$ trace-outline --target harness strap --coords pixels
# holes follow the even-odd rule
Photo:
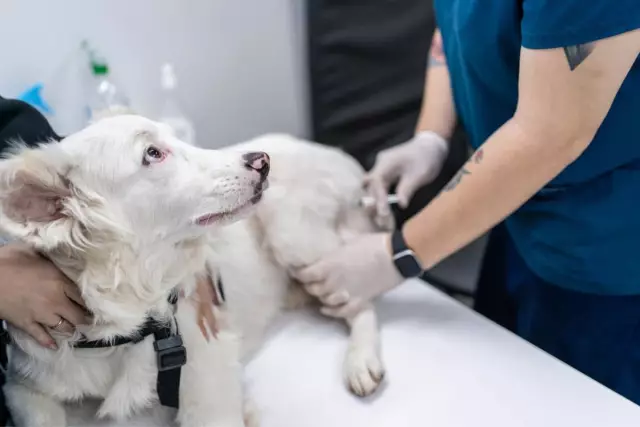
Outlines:
[[[185,348],[176,323],[176,330],[174,334],[170,324],[159,322],[152,318],[148,318],[142,327],[134,336],[128,337],[119,336],[109,340],[86,341],[82,340],[72,344],[76,348],[86,348],[91,349],[112,347],[127,344],[137,344],[150,335],[154,335],[154,349],[156,353],[157,368],[158,370],[156,387],[161,405],[175,408],[179,408],[179,393],[181,373],[181,367],[186,364],[187,356]],[[169,298],[169,302],[174,305],[177,303],[177,294],[172,294]]]
[[[156,387],[160,402],[163,406],[167,406],[175,408],[179,408],[179,393],[181,373],[181,367],[187,363],[187,354],[181,336],[177,330],[175,335],[169,327],[154,330],[153,334],[155,339],[154,344],[154,349],[156,352],[158,372]]]
[[[112,339],[106,340],[93,340],[95,341],[80,340],[73,343],[73,348],[88,349],[92,349],[105,348],[123,345],[126,344],[136,344],[144,340],[148,336],[152,334],[154,327],[157,327],[152,319],[147,319],[147,320],[141,329],[137,332],[135,336],[128,337],[124,336],[117,336]]]
[[[137,344],[153,333],[154,339],[154,349],[156,353],[157,366],[158,370],[156,385],[156,389],[161,405],[175,408],[179,408],[179,393],[182,367],[187,361],[187,354],[176,321],[176,329],[175,334],[170,325],[157,322],[157,321],[149,317],[136,335],[131,337],[116,337],[111,340],[89,341],[78,341],[72,345],[76,348],[103,348],[117,346],[125,344]],[[218,275],[218,279],[214,286],[217,295],[215,305],[222,305],[226,299],[221,278]],[[177,294],[173,293],[169,298],[169,302],[175,305],[177,301]]]

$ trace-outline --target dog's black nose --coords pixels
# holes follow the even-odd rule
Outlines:
[[[251,152],[243,155],[243,159],[247,168],[257,171],[260,175],[262,179],[266,178],[269,172],[270,168],[270,159],[267,153],[261,152]]]

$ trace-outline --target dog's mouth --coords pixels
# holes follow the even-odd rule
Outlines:
[[[267,190],[269,185],[267,179],[257,184],[254,190],[254,195],[245,202],[238,206],[232,209],[227,211],[205,214],[196,218],[195,223],[200,226],[207,226],[238,215],[242,213],[262,200],[263,193]]]

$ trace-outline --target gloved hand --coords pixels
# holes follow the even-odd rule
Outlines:
[[[424,131],[415,135],[411,140],[400,145],[380,152],[377,156],[374,166],[365,178],[365,184],[367,191],[376,201],[374,208],[376,216],[382,220],[391,214],[387,200],[388,191],[392,184],[397,183],[396,193],[398,197],[400,208],[406,208],[415,192],[422,186],[431,182],[437,178],[447,157],[449,148],[447,141],[436,133],[429,131]]]
[[[321,310],[323,314],[333,317],[351,318],[365,307],[377,296],[395,287],[404,281],[393,263],[391,252],[390,237],[388,233],[375,233],[361,236],[313,264],[293,273],[296,279],[303,284],[308,293],[320,299],[324,306]]]

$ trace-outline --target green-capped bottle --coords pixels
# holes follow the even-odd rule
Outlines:
[[[89,95],[87,110],[87,118],[89,122],[95,121],[103,117],[120,114],[132,113],[131,104],[128,98],[119,87],[116,86],[111,77],[109,66],[105,58],[98,56],[95,51],[89,48],[86,42],[82,44],[89,56],[89,63],[92,77],[91,88]]]

